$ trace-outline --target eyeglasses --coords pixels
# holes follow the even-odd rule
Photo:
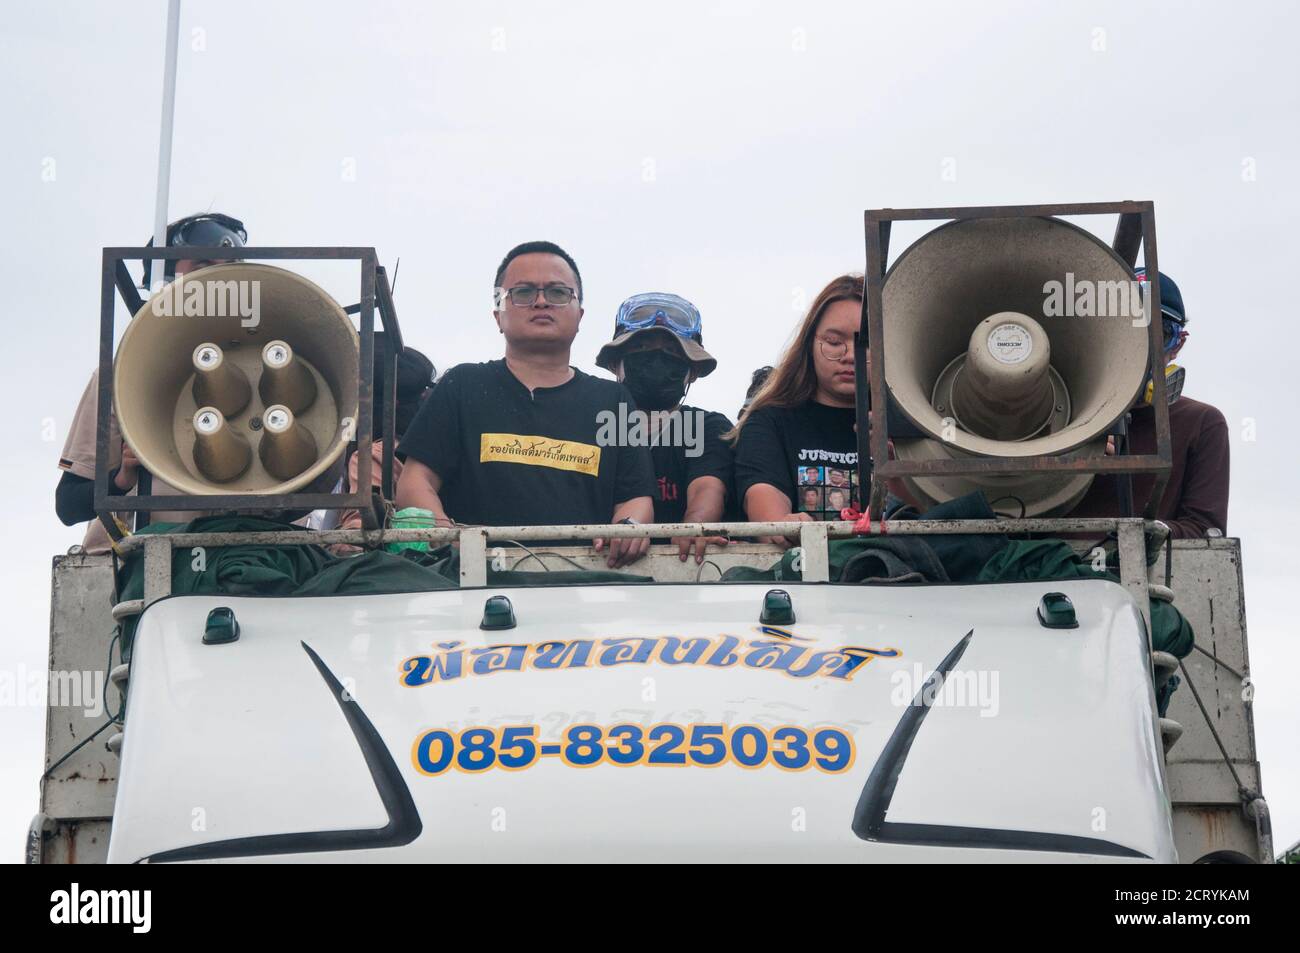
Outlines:
[[[695,338],[702,335],[702,321],[698,309],[688,301],[678,296],[664,293],[646,293],[629,298],[620,306],[616,321],[615,334],[658,326],[663,327],[682,337]]]
[[[495,288],[498,307],[507,296],[511,303],[518,307],[532,306],[536,302],[539,292],[543,297],[546,303],[554,305],[567,305],[577,297],[577,292],[572,288],[557,283],[540,287],[529,284],[520,284],[509,289]]]
[[[827,360],[833,362],[837,362],[843,359],[849,351],[851,345],[846,341],[832,341],[819,337],[817,339],[820,351],[823,357]]]

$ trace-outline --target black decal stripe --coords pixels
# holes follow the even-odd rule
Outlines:
[[[944,681],[963,655],[973,636],[972,628],[950,651],[926,681],[899,721],[866,780],[854,812],[852,829],[859,838],[874,842],[918,846],[934,846],[982,849],[1049,851],[1150,859],[1146,854],[1103,839],[1061,834],[938,825],[886,822],[885,817],[912,744],[925,717],[932,707],[924,699],[934,700]]]
[[[1102,839],[1071,835],[1035,832],[921,824],[885,822],[881,825],[880,836],[874,839],[883,843],[980,849],[1066,852],[1093,855],[1150,859],[1147,854]]]
[[[926,697],[933,699],[942,685],[944,679],[964,653],[973,635],[973,628],[958,642],[926,680],[917,695],[907,707],[872,769],[860,795],[854,815],[852,827],[856,835],[867,840],[877,839],[902,769],[919,728],[932,706],[921,702]]]
[[[401,846],[414,841],[423,830],[416,805],[396,763],[375,727],[315,651],[303,641],[302,646],[337,701],[358,743],[388,817],[388,823],[380,828],[263,835],[224,840],[165,851],[145,858],[141,861],[151,863],[260,856],[297,853],[370,849]]]

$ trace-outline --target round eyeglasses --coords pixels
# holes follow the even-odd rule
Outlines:
[[[834,362],[841,361],[849,353],[850,347],[849,342],[841,340],[828,340],[818,336],[817,340],[820,352],[827,361]]]

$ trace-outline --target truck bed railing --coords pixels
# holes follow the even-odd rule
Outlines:
[[[297,530],[246,532],[144,534],[128,537],[116,545],[122,555],[144,549],[145,606],[170,594],[172,549],[254,545],[348,544],[373,548],[388,543],[459,544],[460,585],[467,588],[487,586],[488,545],[535,541],[587,543],[596,538],[640,538],[663,539],[705,536],[745,537],[798,536],[803,555],[803,582],[829,582],[828,540],[875,534],[903,536],[992,534],[1033,534],[1053,536],[1116,536],[1121,582],[1140,606],[1149,632],[1148,555],[1166,545],[1170,529],[1159,521],[1130,518],[1038,518],[1024,519],[872,520],[869,525],[846,521],[809,522],[801,521],[645,524],[585,524],[571,525],[401,529]],[[772,545],[774,559],[781,551]]]

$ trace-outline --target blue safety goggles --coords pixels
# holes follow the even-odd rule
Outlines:
[[[627,298],[620,307],[616,319],[615,337],[622,333],[654,327],[663,327],[684,338],[699,339],[702,335],[702,321],[698,309],[688,301],[678,296],[665,293],[646,293]]]
[[[1168,353],[1173,351],[1181,340],[1185,328],[1184,324],[1164,314],[1162,318],[1163,338],[1163,352]]]

